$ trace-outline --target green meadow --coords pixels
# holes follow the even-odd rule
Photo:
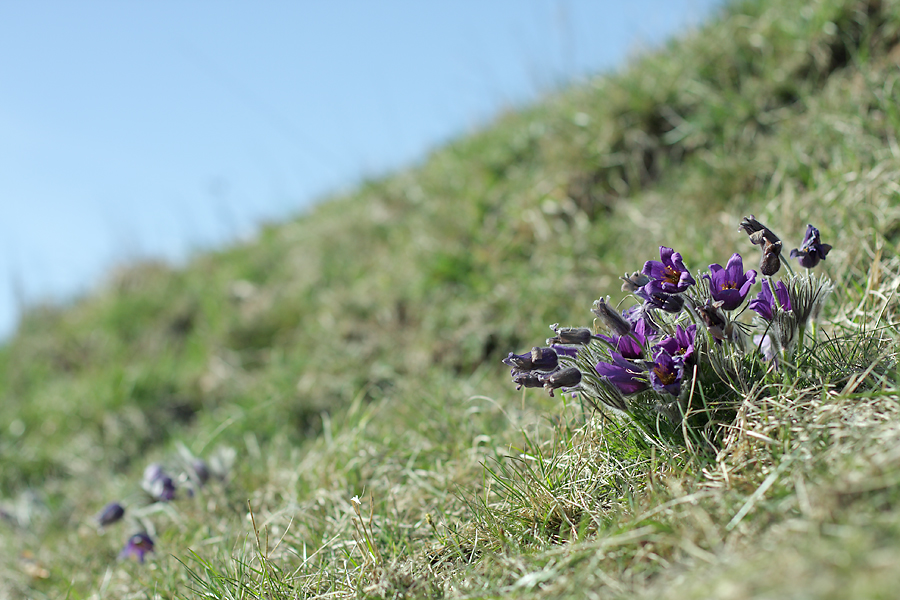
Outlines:
[[[251,241],[194,256],[183,268],[148,261],[113,272],[96,291],[67,305],[30,307],[0,357],[0,598],[835,598],[894,598],[900,585],[900,393],[896,357],[900,258],[900,0],[759,0],[733,3],[703,26],[609,73],[548,95],[537,104],[499,116],[483,130],[455,139],[412,166],[322,201],[288,222],[265,225]],[[633,304],[618,278],[659,257],[659,246],[675,248],[694,273],[741,252],[746,268],[757,268],[760,251],[737,226],[751,213],[785,240],[783,257],[800,245],[809,222],[833,249],[814,271],[834,284],[814,333],[807,331],[802,364],[721,392],[730,410],[705,446],[686,421],[679,434],[650,444],[630,416],[541,388],[517,390],[502,359],[543,343],[552,325],[591,326],[593,301],[609,295],[612,306]],[[156,503],[140,482],[152,464],[162,465],[177,487],[173,501]],[[120,552],[138,531],[155,542],[143,562]],[[112,500],[125,506],[124,518],[101,528],[95,516]]]

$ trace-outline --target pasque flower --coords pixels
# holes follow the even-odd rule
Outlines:
[[[683,361],[685,365],[692,365],[694,360],[694,343],[696,335],[696,324],[692,324],[685,329],[680,325],[676,325],[676,331],[674,336],[669,336],[662,339],[654,348],[655,352],[662,350],[674,357],[680,357]]]
[[[551,371],[557,368],[558,364],[558,355],[554,349],[547,347],[540,347],[534,346],[530,352],[519,355],[510,352],[507,358],[501,361],[517,370],[520,371]]]
[[[656,356],[652,365],[649,369],[649,381],[654,390],[667,393],[677,397],[680,393],[684,370],[684,361],[679,357],[674,357],[666,351],[662,350]]]
[[[557,323],[550,326],[556,335],[552,338],[547,339],[546,342],[549,345],[557,344],[568,345],[581,345],[588,344],[594,336],[589,328],[583,327],[561,327]]]
[[[748,217],[744,217],[739,227],[749,235],[751,243],[761,246],[762,256],[760,264],[760,270],[763,275],[770,276],[774,275],[780,268],[780,254],[782,249],[783,243],[772,231],[762,224],[752,215]]]
[[[715,301],[721,301],[723,310],[734,310],[742,304],[752,286],[756,280],[756,270],[750,270],[744,273],[742,259],[739,253],[734,253],[724,268],[718,264],[709,265],[711,275],[703,275],[709,282],[710,293]]]
[[[520,391],[523,387],[530,388],[543,387],[544,382],[539,373],[528,371],[519,371],[514,368],[511,372],[512,380],[516,385],[516,389]]]
[[[606,341],[613,350],[628,359],[638,359],[643,357],[643,348],[655,332],[645,315],[635,321],[631,332],[626,335],[619,335],[615,334],[608,336],[601,334],[596,337]]]
[[[640,272],[634,271],[630,275],[626,272],[624,276],[619,278],[624,282],[621,287],[621,291],[626,292],[634,292],[645,285],[650,282],[650,278],[646,275]]]
[[[124,516],[125,510],[118,502],[111,502],[104,507],[104,509],[97,515],[96,519],[99,525],[103,527],[107,526],[120,520]]]
[[[654,308],[674,314],[680,312],[684,304],[684,300],[681,295],[673,294],[668,294],[650,290],[649,285],[636,292],[637,296],[645,300],[646,305],[650,308]]]
[[[721,309],[722,302],[709,299],[705,305],[696,307],[697,312],[703,321],[711,335],[719,342],[724,340],[730,338],[733,328],[733,324],[727,321]]]
[[[620,353],[610,352],[612,363],[602,362],[596,363],[595,370],[608,381],[614,385],[624,394],[631,394],[646,390],[648,386],[644,376],[645,368],[624,358]]]
[[[555,371],[543,377],[544,383],[543,387],[549,392],[550,396],[553,396],[553,390],[562,388],[564,392],[569,388],[573,388],[581,382],[582,377],[581,373],[575,366]]]
[[[783,281],[776,282],[774,295],[768,281],[762,281],[762,291],[758,293],[757,297],[753,299],[748,303],[748,307],[759,314],[766,322],[771,321],[778,310],[789,311],[792,309],[789,294],[786,286]]]
[[[832,249],[831,245],[821,243],[819,230],[809,223],[807,229],[801,248],[791,250],[790,258],[798,258],[801,265],[808,269],[814,268],[820,261],[825,259],[828,252]]]
[[[616,310],[610,306],[604,298],[600,298],[594,302],[591,310],[606,326],[613,333],[620,336],[626,335],[632,330],[632,324],[627,320]]]
[[[155,463],[150,465],[145,469],[142,483],[142,487],[157,501],[170,501],[174,499],[176,494],[176,487],[172,479],[163,469],[161,465]]]
[[[682,261],[682,256],[671,248],[660,246],[660,253],[661,261],[646,261],[642,272],[652,280],[643,287],[650,294],[661,292],[665,294],[675,294],[683,292],[696,283]]]
[[[123,558],[135,557],[139,562],[143,563],[145,554],[154,551],[154,543],[148,534],[142,532],[131,536],[119,556]]]

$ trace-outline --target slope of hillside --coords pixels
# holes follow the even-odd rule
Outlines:
[[[33,308],[0,355],[0,597],[479,597],[483,596],[850,597],[890,595],[900,578],[891,567],[900,556],[900,465],[893,339],[900,237],[900,2],[885,0],[760,1],[735,3],[719,20],[614,74],[560,93],[522,112],[501,116],[489,129],[439,148],[420,165],[327,200],[294,221],[265,227],[251,243],[198,256],[183,270],[145,263],[112,275],[105,287],[71,306]],[[660,244],[678,249],[693,268],[726,261],[733,251],[759,256],[737,225],[751,212],[778,231],[792,249],[812,222],[834,248],[820,268],[836,285],[826,312],[826,334],[842,337],[826,360],[851,368],[843,381],[786,380],[765,397],[738,397],[734,434],[716,454],[681,446],[647,450],[622,421],[537,390],[516,392],[500,360],[546,339],[550,323],[591,324],[590,303],[608,293],[620,300],[618,277],[657,257]],[[178,488],[173,502],[154,502],[140,484],[147,466],[158,463],[173,475]],[[154,538],[155,550],[143,563],[118,553],[139,530]],[[112,499],[126,507],[124,520],[99,529],[93,517]],[[202,485],[197,459],[203,459],[213,475]]]

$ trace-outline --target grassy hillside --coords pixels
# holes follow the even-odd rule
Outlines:
[[[197,257],[182,270],[148,263],[115,273],[101,289],[71,306],[33,308],[0,354],[0,597],[393,597],[891,597],[900,581],[895,566],[900,558],[900,424],[894,355],[900,273],[900,2],[889,0],[761,0],[735,3],[718,19],[620,71],[559,93],[434,152],[421,166],[367,183],[348,195],[328,199],[291,222],[266,226],[252,242]],[[543,342],[550,324],[591,325],[590,303],[607,294],[622,300],[618,277],[657,257],[660,244],[676,248],[694,271],[741,251],[749,268],[760,256],[737,226],[751,212],[783,237],[786,251],[799,245],[810,222],[834,248],[817,270],[835,282],[813,357],[824,365],[732,397],[734,416],[715,451],[681,442],[648,447],[624,417],[536,389],[517,392],[501,359]],[[154,503],[140,482],[150,464],[161,464],[178,487],[174,501]],[[118,556],[129,537],[143,530],[156,542],[145,562]],[[100,529],[94,516],[113,499],[125,505],[125,519]],[[204,460],[213,476],[202,486],[197,458]]]

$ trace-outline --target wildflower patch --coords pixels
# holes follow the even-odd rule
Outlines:
[[[555,335],[522,355],[511,353],[503,362],[511,367],[511,375],[518,388],[543,387],[552,396],[556,390],[577,397],[591,407],[627,416],[656,442],[673,442],[686,433],[708,450],[721,448],[721,426],[730,423],[740,402],[766,380],[786,377],[803,370],[802,349],[816,345],[815,325],[834,286],[829,279],[811,273],[832,247],[821,242],[819,230],[809,224],[803,243],[789,254],[805,271],[797,274],[782,253],[782,239],[751,215],[738,225],[761,250],[759,270],[745,270],[742,256],[735,252],[724,266],[715,263],[693,277],[679,252],[661,245],[659,260],[647,260],[642,270],[623,275],[622,291],[628,292],[636,302],[620,311],[601,298],[593,303],[594,322],[592,328],[550,326]],[[759,281],[761,290],[754,296],[751,291]]]

